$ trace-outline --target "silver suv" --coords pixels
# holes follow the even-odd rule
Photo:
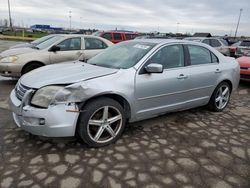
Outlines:
[[[227,106],[231,94],[238,86],[240,74],[239,64],[232,58],[224,56],[216,50],[204,44],[186,41],[150,39],[143,39],[120,43],[111,47],[89,60],[88,63],[76,62],[46,66],[35,70],[22,76],[10,96],[10,108],[13,112],[13,116],[17,125],[32,134],[53,137],[77,136],[90,146],[99,147],[115,142],[121,135],[127,122],[133,122],[157,116],[169,112],[178,111],[195,107],[207,105],[212,111],[222,111]]]

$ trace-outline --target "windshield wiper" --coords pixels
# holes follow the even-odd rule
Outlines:
[[[39,49],[41,49],[36,46],[32,46],[31,48],[39,50]]]

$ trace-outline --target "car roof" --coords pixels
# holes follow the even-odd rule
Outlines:
[[[147,42],[149,43],[160,44],[176,43],[188,43],[192,44],[190,43],[201,44],[196,42],[184,40],[172,39],[156,38],[150,38],[148,39],[134,39],[134,41]]]

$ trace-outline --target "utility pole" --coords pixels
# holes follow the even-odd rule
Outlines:
[[[69,11],[69,20],[70,24],[69,22],[70,26],[70,33],[71,31],[71,20],[72,16],[71,15],[72,11]]]
[[[180,23],[178,21],[177,23],[177,35],[179,32],[179,27]]]
[[[234,38],[236,38],[237,34],[240,21],[241,17],[241,16],[243,9],[241,7],[239,16],[236,29]]]
[[[10,1],[8,0],[8,4],[9,16],[10,28],[13,33],[13,29],[11,16],[10,3]]]

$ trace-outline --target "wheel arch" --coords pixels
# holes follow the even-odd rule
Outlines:
[[[21,71],[21,75],[23,75],[23,73],[26,67],[34,63],[39,64],[42,66],[46,66],[45,65],[43,62],[34,60],[32,61],[30,61],[23,66]]]
[[[110,98],[118,102],[123,108],[126,114],[126,118],[129,119],[131,116],[131,107],[128,101],[122,96],[118,94],[112,93],[105,93],[107,94],[103,94],[95,96],[94,96],[88,99],[82,103],[79,104],[79,108],[81,109],[84,108],[85,105],[90,102],[99,98],[105,97]]]

